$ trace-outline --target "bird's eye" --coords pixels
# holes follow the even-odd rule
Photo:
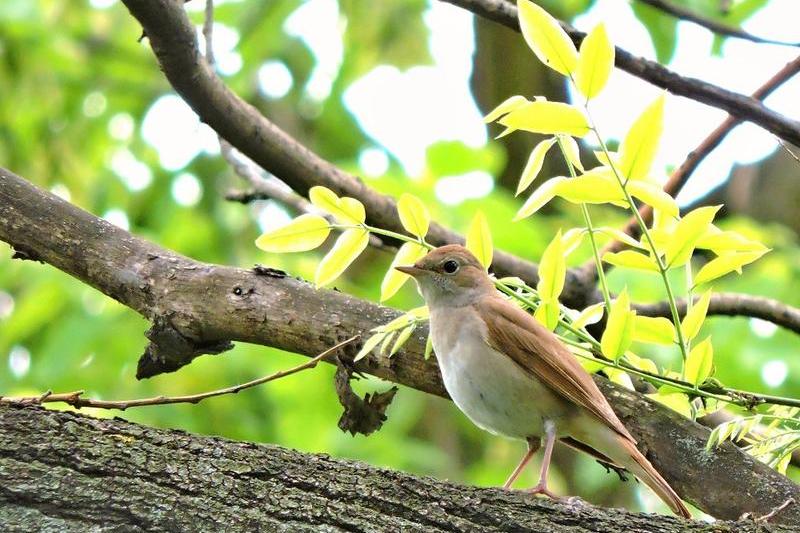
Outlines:
[[[450,274],[454,274],[458,270],[459,266],[458,262],[454,260],[448,260],[443,263],[442,267],[444,272]]]

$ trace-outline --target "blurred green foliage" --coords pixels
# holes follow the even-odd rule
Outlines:
[[[311,279],[319,254],[263,255],[252,244],[259,232],[256,220],[270,202],[242,205],[224,201],[224,191],[243,186],[214,151],[202,151],[183,168],[167,171],[160,162],[158,151],[142,138],[142,123],[154,102],[171,92],[138,26],[121,4],[106,7],[43,0],[0,4],[0,164],[95,214],[124,213],[132,232],[199,260],[241,266],[263,263]],[[0,252],[0,394],[17,395],[85,389],[88,396],[111,399],[192,393],[226,386],[298,364],[303,358],[264,347],[239,344],[225,355],[201,357],[181,371],[139,382],[134,379],[136,361],[145,346],[146,321],[132,311],[49,266],[11,260],[11,250],[2,245]],[[480,432],[448,402],[404,388],[388,411],[389,419],[381,431],[370,437],[343,435],[335,425],[341,410],[332,383],[333,369],[325,365],[243,393],[189,405],[164,406],[128,411],[123,416],[142,423],[333,454],[398,469],[482,485],[499,485],[519,458],[524,446]],[[241,57],[242,68],[225,79],[239,94],[318,153],[347,170],[360,174],[358,153],[372,144],[341,102],[342,91],[377,64],[390,63],[402,68],[429,62],[423,0],[375,3],[341,0],[344,53],[329,96],[320,102],[303,92],[316,60],[304,43],[284,31],[284,21],[302,2],[286,0],[279,2],[228,2],[216,7],[216,21],[239,32],[235,50]],[[580,224],[579,211],[556,200],[554,210],[508,227],[520,204],[511,192],[497,188],[489,196],[453,207],[439,204],[433,188],[440,176],[479,170],[497,174],[506,163],[502,141],[475,150],[457,142],[441,142],[429,147],[427,170],[419,180],[409,180],[394,160],[385,176],[367,182],[388,195],[409,191],[424,199],[438,222],[463,232],[478,206],[487,214],[497,247],[535,261],[557,229]],[[742,319],[714,318],[707,327],[716,342],[717,377],[730,386],[800,397],[796,336]],[[714,289],[762,294],[800,305],[800,250],[796,235],[779,226],[766,226],[743,218],[725,221],[775,249],[741,276],[727,276]],[[634,484],[617,491],[619,481],[588,458],[559,449],[552,486],[562,493],[576,493],[599,503],[633,506]],[[340,290],[377,301],[381,278],[392,256],[371,250],[337,283]],[[295,82],[283,98],[269,100],[258,91],[258,68],[266,61],[283,61]],[[661,285],[649,276],[614,271],[610,277],[612,291],[628,284],[635,300],[662,300]],[[120,152],[136,159],[152,173],[152,181],[144,187],[132,187],[111,168]],[[177,176],[187,172],[197,178],[203,195],[195,205],[181,205],[172,190]],[[648,18],[637,12],[652,33],[662,60],[670,56],[675,29],[656,28],[663,16]],[[790,377],[771,390],[761,378],[762,367],[768,360],[785,363]],[[388,303],[406,309],[421,303],[410,283]],[[624,214],[594,209],[598,225],[623,224]],[[587,8],[592,2],[576,1],[560,6],[566,16]],[[354,384],[360,392],[389,387],[372,378]],[[194,22],[201,22],[202,2],[190,2]],[[571,257],[575,264],[589,257],[588,246]],[[529,469],[519,485],[534,483],[535,468]],[[97,416],[113,416],[119,413],[94,411]]]

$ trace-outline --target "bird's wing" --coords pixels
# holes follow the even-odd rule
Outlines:
[[[605,424],[625,437],[635,441],[613,411],[605,398],[591,377],[583,368],[572,353],[559,341],[557,337],[526,312],[497,295],[480,299],[476,306],[487,327],[487,336],[486,341],[494,350],[508,355],[520,366],[555,392],[569,401],[587,410]]]

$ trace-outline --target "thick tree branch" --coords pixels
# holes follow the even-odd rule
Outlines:
[[[5,532],[40,531],[81,532],[142,531],[247,531],[340,532],[383,531],[446,532],[465,531],[618,533],[632,531],[647,533],[710,533],[717,531],[762,532],[763,526],[752,521],[708,523],[537,499],[518,492],[464,486],[423,478],[320,455],[305,454],[272,445],[259,445],[142,426],[118,419],[106,420],[32,407],[0,406],[0,522]],[[769,525],[770,532],[788,533],[792,527]]]
[[[642,3],[650,6],[676,18],[694,23],[716,34],[727,37],[733,37],[751,41],[756,43],[767,44],[773,44],[791,46],[800,46],[799,42],[787,42],[759,37],[751,34],[740,29],[702,16],[689,9],[665,0],[636,0]]]
[[[154,321],[151,345],[158,345],[144,356],[146,375],[172,370],[188,363],[210,346],[228,345],[233,340],[266,345],[312,356],[355,334],[363,334],[399,315],[399,312],[331,290],[318,290],[275,269],[258,268],[250,270],[200,263],[140,239],[36,187],[8,171],[0,170],[0,238],[28,257],[44,261],[80,279]],[[648,399],[598,378],[598,383],[654,465],[684,498],[716,517],[736,519],[744,511],[763,516],[792,496],[800,502],[800,487],[743,453],[730,444],[706,453],[704,449],[709,430]],[[355,369],[432,394],[446,395],[435,362],[423,358],[426,331],[421,327],[393,358],[371,354],[356,364]],[[788,509],[775,520],[800,525],[800,505]],[[360,343],[344,347],[345,354],[354,355]]]
[[[793,144],[800,145],[800,121],[794,120],[768,108],[754,99],[698,79],[679,75],[656,62],[635,56],[623,49],[616,47],[616,66],[621,69],[652,84],[665,89],[676,95],[683,96],[726,111],[737,118],[752,122]],[[515,31],[519,31],[516,6],[506,0],[442,0],[468,10],[480,16],[504,25]],[[574,42],[579,45],[586,34],[573,28],[568,24],[560,22]]]
[[[358,178],[343,171],[311,151],[267,119],[256,109],[233,93],[211,69],[199,52],[194,29],[184,11],[182,3],[166,0],[123,0],[133,15],[142,25],[161,67],[170,83],[200,117],[206,123],[241,152],[303,196],[314,185],[324,185],[340,195],[346,195],[359,199],[365,206],[368,221],[373,225],[397,232],[404,232],[396,211],[396,203],[391,197],[380,194],[365,184]],[[497,252],[494,257],[493,270],[499,274],[517,276],[535,285],[538,279],[536,265],[504,252]],[[562,295],[562,301],[575,308],[584,308],[596,294],[593,284],[583,282],[577,272],[569,272],[568,287]],[[431,224],[427,240],[436,245],[465,241],[462,236],[437,224]]]

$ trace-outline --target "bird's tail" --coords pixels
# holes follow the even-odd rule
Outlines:
[[[621,435],[617,435],[618,444],[624,450],[624,454],[615,454],[614,460],[629,470],[652,489],[675,513],[686,518],[691,518],[691,514],[680,498],[641,452],[636,447],[633,441]]]

